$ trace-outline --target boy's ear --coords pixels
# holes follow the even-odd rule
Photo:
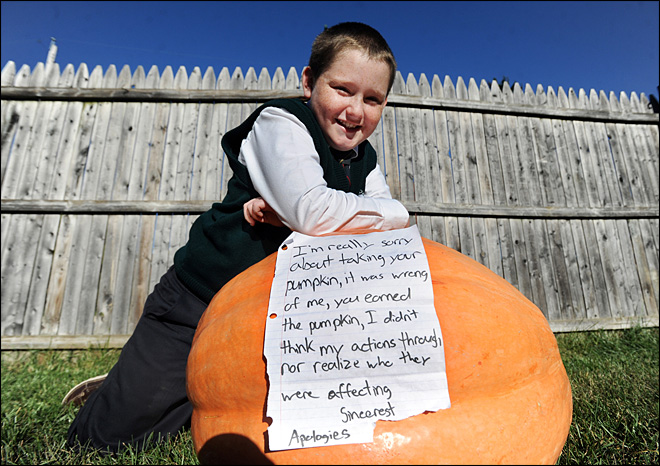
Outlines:
[[[311,98],[312,91],[314,86],[314,78],[313,73],[310,67],[306,66],[303,70],[302,75],[302,86],[305,98],[307,99]]]

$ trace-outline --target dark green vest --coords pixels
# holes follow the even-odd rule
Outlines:
[[[261,224],[251,227],[243,218],[243,203],[259,195],[255,190],[246,167],[237,160],[241,143],[247,136],[260,112],[269,105],[283,108],[295,115],[308,129],[314,141],[328,187],[338,190],[359,194],[363,192],[367,175],[376,167],[377,157],[371,145],[366,141],[359,146],[357,158],[352,161],[350,186],[341,164],[335,160],[312,111],[299,99],[279,99],[265,103],[254,112],[240,125],[227,133],[222,139],[222,145],[234,174],[228,183],[227,194],[221,203],[215,203],[195,221],[191,228],[188,243],[177,251],[174,257],[174,265],[179,279],[199,298],[208,303],[219,290],[232,278],[277,250],[280,245],[292,232],[287,228]]]

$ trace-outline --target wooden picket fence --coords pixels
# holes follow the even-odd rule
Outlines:
[[[172,263],[173,254],[186,240],[190,225],[211,203],[223,199],[231,172],[220,145],[221,137],[264,101],[278,97],[302,96],[297,70],[256,73],[254,69],[203,73],[196,67],[189,76],[184,68],[151,71],[95,67],[90,74],[84,63],[80,67],[38,64],[34,69],[8,62],[2,70],[2,266],[1,323],[2,349],[121,346],[136,324],[146,296]],[[423,235],[474,258],[510,282],[541,309],[556,332],[658,325],[658,189],[659,120],[644,96],[547,88],[469,81],[408,76],[405,81],[399,72],[378,128],[371,138],[393,196],[403,202]]]

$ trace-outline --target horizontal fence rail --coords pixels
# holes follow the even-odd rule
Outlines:
[[[301,90],[287,91],[257,90],[252,91],[240,90],[169,90],[147,89],[79,89],[61,88],[57,89],[37,88],[4,88],[1,97],[8,100],[78,101],[150,102],[195,103],[264,102],[277,98],[300,98],[304,95]],[[614,114],[606,111],[573,109],[568,108],[560,109],[545,108],[526,105],[509,105],[470,101],[452,101],[447,99],[391,94],[388,98],[388,105],[394,106],[477,112],[484,113],[536,117],[548,117],[571,120],[636,123],[656,123],[660,122],[658,114],[633,113],[623,114]]]
[[[410,214],[414,214],[469,217],[518,218],[546,218],[569,219],[657,218],[660,213],[659,207],[637,207],[633,208],[613,207],[592,208],[586,207],[550,207],[471,205],[443,204],[424,204],[405,200],[404,205]],[[2,211],[6,213],[74,214],[180,214],[200,214],[209,209],[209,201],[142,201],[138,203],[134,201],[59,200],[18,200],[4,199],[2,203]]]
[[[144,68],[94,68],[38,64],[33,69],[8,62],[2,72],[2,349],[120,347],[134,328],[148,293],[172,263],[173,253],[185,243],[191,223],[204,211],[224,197],[232,173],[219,143],[223,135],[243,121],[260,103],[277,97],[302,97],[298,72],[240,70],[200,70]],[[525,86],[482,82],[407,76],[398,72],[379,125],[370,139],[393,196],[405,205],[423,236],[462,252],[509,281],[542,310],[555,332],[658,325],[658,152],[658,118],[645,95]]]

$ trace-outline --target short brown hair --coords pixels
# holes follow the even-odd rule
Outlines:
[[[373,28],[365,24],[357,22],[343,22],[326,29],[316,37],[313,43],[308,65],[316,79],[331,66],[338,54],[346,50],[355,49],[364,51],[370,59],[383,61],[390,67],[388,94],[392,86],[396,71],[396,62],[393,54],[388,44],[379,32]]]

